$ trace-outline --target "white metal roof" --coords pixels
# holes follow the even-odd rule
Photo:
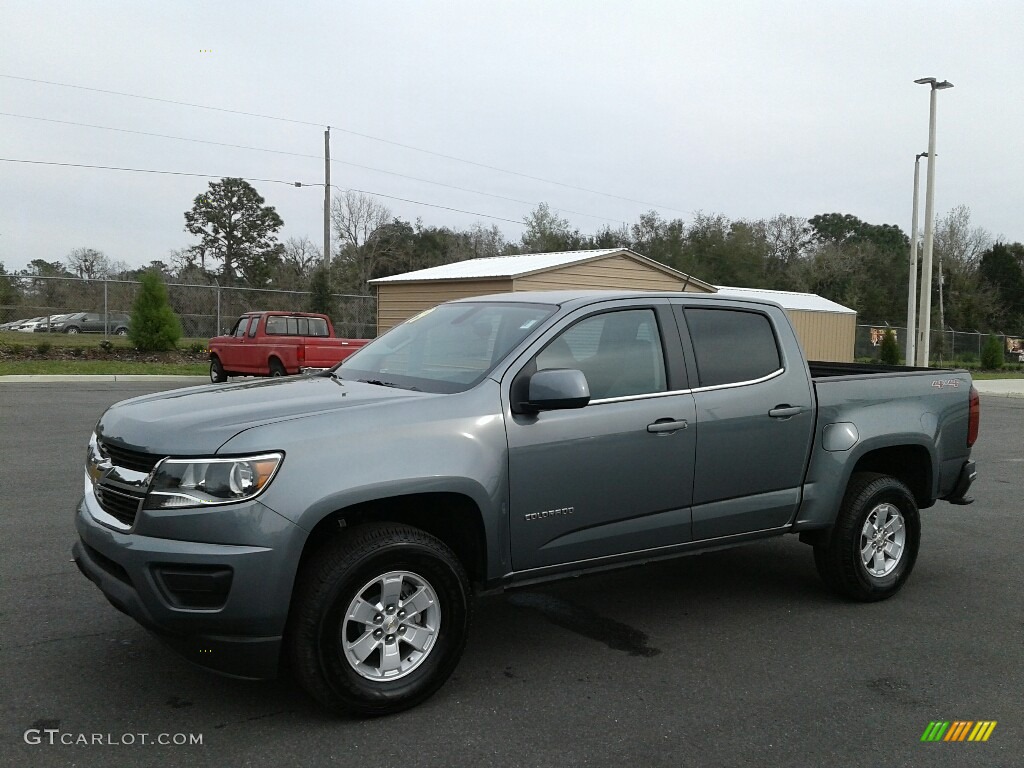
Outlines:
[[[574,251],[528,254],[472,259],[372,280],[372,284],[395,282],[474,279],[481,278],[512,278],[557,267],[619,253],[633,253],[627,249],[615,248]],[[664,269],[670,268],[659,265]]]
[[[776,302],[786,309],[851,314],[856,314],[856,311],[820,296],[816,294],[764,289],[756,289],[721,286],[717,286],[717,295],[741,298],[762,299]]]

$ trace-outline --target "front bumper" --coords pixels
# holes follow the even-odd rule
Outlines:
[[[261,544],[243,545],[186,541],[117,531],[98,522],[91,510],[99,506],[88,489],[78,508],[75,521],[79,537],[71,551],[80,571],[96,584],[112,605],[136,620],[187,659],[212,671],[243,678],[264,679],[276,676],[296,567],[305,533],[257,501],[203,513],[219,517],[220,528],[237,526],[239,521],[263,520]],[[187,590],[209,582],[215,592],[202,594]],[[171,522],[164,516],[158,528],[172,528]],[[179,588],[184,585],[186,591],[173,591],[169,586]]]

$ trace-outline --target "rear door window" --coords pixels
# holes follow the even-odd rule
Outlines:
[[[701,387],[714,386],[752,381],[763,378],[783,368],[777,342],[769,317],[759,312],[716,308],[686,308],[684,314],[692,343]]]

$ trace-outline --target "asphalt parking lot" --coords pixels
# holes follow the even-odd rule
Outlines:
[[[351,720],[329,717],[288,682],[250,683],[221,678],[187,665],[109,604],[70,562],[74,507],[81,493],[84,450],[90,430],[106,404],[173,384],[99,383],[0,384],[0,597],[3,730],[0,734],[0,764],[115,766],[237,765],[448,766],[1021,766],[1024,749],[1024,594],[1020,585],[1024,547],[1021,500],[1024,483],[1024,400],[983,396],[981,437],[973,452],[980,470],[973,507],[937,506],[923,513],[924,529],[916,571],[901,595],[880,604],[847,603],[826,593],[815,572],[810,550],[792,537],[481,599],[469,646],[453,679],[427,704],[389,719]],[[999,722],[987,743],[921,743],[922,732],[932,720],[993,720]],[[138,734],[196,737],[202,745],[141,744]],[[60,744],[95,735],[124,744]],[[26,744],[25,731],[40,734],[39,744]]]

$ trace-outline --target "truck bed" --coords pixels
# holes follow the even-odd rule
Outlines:
[[[812,379],[821,379],[833,377],[855,377],[881,375],[895,375],[908,373],[937,372],[950,372],[957,369],[943,368],[917,367],[874,363],[849,363],[841,362],[807,361]]]

